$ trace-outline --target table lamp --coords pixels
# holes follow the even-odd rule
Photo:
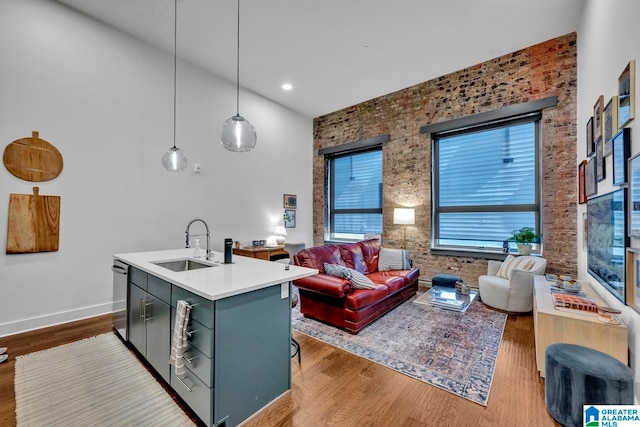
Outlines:
[[[406,243],[406,225],[415,225],[415,208],[394,208],[393,224],[404,225],[403,232],[403,243],[402,247],[404,250]]]
[[[276,226],[273,232],[273,234],[278,237],[276,237],[276,243],[281,246],[284,245],[285,241],[285,236],[288,234],[284,226],[280,225]]]

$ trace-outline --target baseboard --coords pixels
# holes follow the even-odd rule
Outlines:
[[[0,324],[0,337],[26,332],[47,327],[84,319],[113,312],[113,303],[107,303],[71,310],[56,313]]]

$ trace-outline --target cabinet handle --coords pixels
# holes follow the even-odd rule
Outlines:
[[[185,332],[188,336],[190,339],[194,333],[198,331],[196,330],[191,331],[185,330]]]
[[[189,387],[181,378],[176,376],[176,377],[184,386],[189,392],[192,392],[192,387]]]
[[[182,357],[182,358],[189,363],[192,364],[193,360],[197,358],[199,356],[195,355],[197,356],[187,357],[184,353]]]
[[[140,318],[140,322],[144,322],[145,320],[145,307],[144,305],[145,301],[144,299],[140,299]]]
[[[153,319],[153,317],[147,317],[147,307],[152,308],[153,302],[146,302],[145,300],[144,305],[144,320],[145,322]],[[151,314],[151,309],[149,310],[149,314]]]

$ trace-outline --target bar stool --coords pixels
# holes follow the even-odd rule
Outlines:
[[[291,358],[295,357],[297,354],[298,362],[299,363],[301,363],[301,350],[299,342],[292,336],[291,339],[291,344],[294,349],[293,353],[291,354]],[[298,303],[298,295],[294,293],[292,293],[291,298],[291,307],[294,308]]]
[[[284,250],[289,253],[289,258],[285,258],[276,260],[275,262],[294,265],[293,259],[294,255],[305,248],[305,243],[285,243]],[[291,341],[291,345],[294,350],[291,356],[291,359],[297,355],[298,361],[299,364],[301,361],[301,348],[299,343],[292,335]],[[299,300],[298,295],[292,292],[291,297],[291,309],[297,306]]]

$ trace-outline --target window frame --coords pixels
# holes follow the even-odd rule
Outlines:
[[[333,164],[336,159],[344,158],[371,152],[379,152],[382,161],[383,154],[382,145],[379,144],[360,149],[344,151],[329,155],[325,157],[326,169],[326,183],[325,188],[328,194],[327,201],[325,208],[326,228],[326,234],[323,239],[327,242],[350,242],[362,240],[362,238],[356,238],[352,239],[335,237],[334,224],[334,219],[336,215],[355,214],[378,214],[383,215],[383,203],[384,199],[383,192],[383,184],[381,181],[379,191],[380,197],[379,204],[379,208],[366,208],[358,209],[354,208],[346,209],[335,209],[335,189],[336,181],[332,176],[334,169]],[[381,170],[381,180],[384,179],[382,168]],[[383,167],[381,161],[381,168]]]
[[[505,255],[502,248],[489,248],[481,246],[475,247],[471,246],[436,244],[440,234],[440,227],[439,218],[442,213],[497,212],[534,212],[535,218],[535,234],[542,234],[542,209],[541,198],[542,190],[541,167],[542,110],[512,116],[504,115],[489,121],[481,121],[475,124],[469,121],[460,127],[431,133],[432,161],[432,186],[431,245],[431,254],[455,256],[483,255],[486,259],[503,259]],[[535,155],[534,162],[535,198],[534,203],[505,205],[479,205],[451,206],[441,207],[439,201],[439,165],[438,160],[439,146],[438,141],[444,138],[517,125],[525,123],[534,123],[534,145]],[[542,254],[542,243],[534,244],[532,254]]]

